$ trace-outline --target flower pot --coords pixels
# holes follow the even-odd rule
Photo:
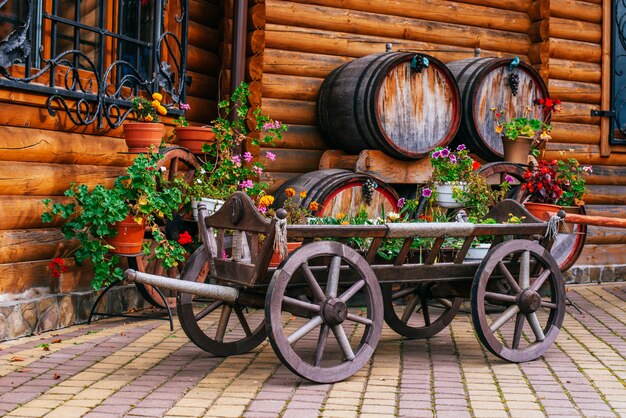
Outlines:
[[[141,252],[143,242],[145,227],[145,220],[138,224],[134,219],[133,216],[129,215],[123,220],[112,225],[118,232],[116,236],[111,238],[106,238],[106,242],[115,248],[109,249],[109,253],[129,255],[135,255]]]
[[[437,190],[437,200],[436,198],[437,205],[443,208],[461,208],[463,205],[454,199],[453,194],[453,189],[456,188],[465,189],[465,184],[436,184],[435,187]]]
[[[465,261],[482,261],[488,252],[492,244],[482,243],[478,243],[475,247],[471,247],[468,251],[465,257]]]
[[[215,133],[213,132],[211,127],[177,127],[175,129],[176,143],[180,146],[186,148],[194,154],[198,154],[202,153],[202,146],[206,143],[210,143],[215,141]]]
[[[278,252],[274,252],[270,261],[269,267],[276,267],[282,262],[283,258],[282,258],[280,253]],[[287,246],[288,254],[300,247],[302,244],[302,242],[287,242]]]
[[[518,136],[515,140],[511,140],[504,137],[502,138],[503,142],[504,152],[504,161],[511,162],[519,164],[527,164],[528,156],[530,153],[531,146],[533,142],[533,138],[524,136]]]
[[[201,198],[201,202],[204,203],[208,211],[209,216],[214,214],[218,210],[222,207],[225,202],[226,201],[218,199],[210,198]],[[198,208],[199,200],[192,199],[191,203],[192,207],[192,211],[194,220],[197,221],[198,219]]]
[[[164,123],[133,122],[123,124],[125,140],[130,153],[137,153],[146,152],[151,145],[157,147],[161,144],[165,129]]]
[[[525,202],[524,205],[527,211],[537,218],[541,220],[546,221],[550,218],[549,211],[554,213],[558,212],[561,208],[560,206],[552,204],[531,202]]]

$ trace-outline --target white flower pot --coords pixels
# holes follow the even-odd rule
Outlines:
[[[471,247],[466,254],[465,261],[482,261],[488,252],[492,244],[478,243],[475,247]]]
[[[224,201],[219,199],[209,198],[201,198],[201,202],[204,203],[208,211],[209,216],[213,214],[223,206]],[[198,205],[199,201],[192,199],[191,203],[192,207],[192,211],[194,220],[197,221],[198,219]]]
[[[443,208],[461,208],[463,205],[454,199],[453,194],[453,189],[456,188],[465,189],[465,184],[451,184],[448,183],[444,184],[438,184],[434,186],[437,190],[437,205]]]

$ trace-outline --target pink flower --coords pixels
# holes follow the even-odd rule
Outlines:
[[[403,208],[406,203],[406,199],[404,198],[400,198],[397,202],[397,206],[399,209]]]
[[[253,165],[252,170],[256,175],[260,177],[263,172],[263,168],[259,166],[254,166]]]
[[[515,181],[515,180],[512,176],[508,175],[507,175],[503,178],[509,183],[514,183]]]
[[[275,122],[266,122],[263,126],[263,130],[278,129],[279,129],[282,127],[282,123],[278,121],[273,121]]]
[[[221,257],[222,259],[226,259],[228,257],[226,251],[224,250],[222,250]]]
[[[182,110],[190,110],[191,108],[189,104],[184,103],[180,103],[179,107],[181,111]]]
[[[450,155],[450,151],[446,148],[445,148],[440,151],[440,153],[441,157],[445,158],[449,156]]]
[[[241,157],[238,155],[234,155],[232,156],[231,157],[231,162],[236,165],[234,166],[240,167],[241,165]]]
[[[462,151],[466,149],[466,146],[464,144],[460,144],[457,148],[457,151]]]
[[[457,159],[455,155],[454,154],[450,154],[449,158],[452,163],[456,163],[457,161]]]
[[[592,167],[593,166],[584,166],[582,167],[583,171],[584,171],[591,174],[593,172]]]
[[[251,161],[253,157],[251,153],[249,152],[245,152],[244,155],[244,159],[246,162],[250,162]]]
[[[427,198],[431,197],[432,193],[432,190],[428,188],[425,188],[422,192],[422,196]]]
[[[265,214],[267,213],[267,207],[263,206],[258,206],[257,209],[260,213]]]
[[[267,158],[272,161],[274,161],[276,157],[277,156],[273,153],[269,151],[267,151],[266,154],[266,158]]]
[[[243,180],[239,185],[240,188],[245,191],[245,190],[250,189],[254,187],[254,184],[252,180]]]

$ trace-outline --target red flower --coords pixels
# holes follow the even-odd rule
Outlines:
[[[180,234],[178,239],[178,243],[182,245],[188,244],[193,242],[193,240],[191,236],[188,231],[184,231],[184,232]]]
[[[545,101],[545,107],[547,108],[551,108],[554,104],[553,100],[549,98],[546,98]]]
[[[49,264],[48,267],[50,269],[52,277],[56,279],[58,279],[61,277],[61,273],[66,272],[68,268],[67,267],[63,258],[59,257],[55,257]]]
[[[480,168],[481,166],[481,164],[477,161],[474,160],[472,167],[473,170],[476,170]]]

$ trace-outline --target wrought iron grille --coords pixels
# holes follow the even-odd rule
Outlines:
[[[612,77],[611,90],[611,95],[612,99],[611,106],[612,111],[611,116],[610,144],[626,144],[626,74],[625,70],[626,66],[626,0],[616,0],[614,3],[613,16],[611,72]]]
[[[28,90],[46,95],[46,106],[51,116],[62,110],[75,125],[89,125],[96,123],[100,130],[105,124],[112,128],[119,127],[132,111],[130,100],[134,95],[151,93],[161,90],[166,92],[167,106],[173,115],[181,114],[176,105],[185,101],[185,87],[189,80],[186,75],[186,59],[188,16],[188,0],[179,0],[175,14],[168,10],[169,0],[97,0],[96,16],[90,15],[89,20],[83,19],[80,0],[21,0],[17,3],[26,9],[23,19],[0,43],[0,87]],[[112,23],[106,21],[112,14],[110,8],[117,6],[117,21]],[[8,23],[17,22],[19,13],[12,13]],[[10,0],[0,0],[0,10],[7,6]]]

